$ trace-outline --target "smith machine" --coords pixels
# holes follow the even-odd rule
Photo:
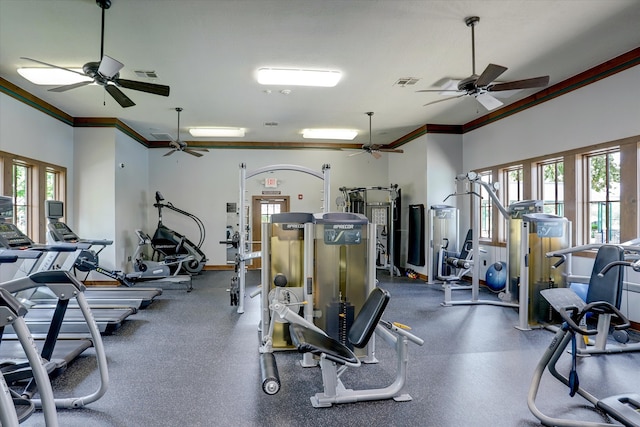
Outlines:
[[[291,171],[304,173],[315,177],[323,181],[323,212],[329,212],[330,188],[330,164],[324,164],[320,172],[302,166],[286,164],[280,164],[267,166],[250,171],[247,171],[246,164],[240,164],[239,193],[239,229],[240,233],[238,245],[238,252],[236,258],[236,268],[237,277],[232,280],[231,293],[231,301],[237,303],[237,313],[244,313],[244,303],[246,283],[246,274],[247,262],[255,258],[261,258],[261,251],[251,251],[251,230],[249,224],[249,206],[246,199],[246,186],[247,180],[261,174],[270,172],[281,171]]]

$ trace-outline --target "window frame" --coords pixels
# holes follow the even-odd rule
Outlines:
[[[581,238],[585,244],[592,243],[606,243],[617,244],[621,242],[620,235],[622,223],[618,230],[618,241],[612,241],[611,236],[612,229],[607,225],[612,222],[612,203],[617,203],[621,212],[622,206],[622,195],[620,194],[617,200],[611,199],[610,162],[610,155],[618,153],[619,159],[618,169],[620,170],[622,153],[620,147],[614,146],[604,150],[596,150],[582,154],[583,169],[582,180],[582,186],[583,190],[582,199],[582,203],[583,207],[580,213],[583,217],[582,223],[585,225],[581,229],[582,234]],[[591,196],[591,170],[590,168],[591,160],[604,155],[605,165],[605,182],[603,187],[605,199],[598,201],[592,201]],[[604,206],[604,218],[603,222],[605,225],[602,231],[602,241],[592,241],[593,229],[591,218],[591,209],[594,202]],[[622,190],[621,182],[622,184],[621,176],[619,176],[620,193]]]
[[[46,238],[47,221],[44,208],[47,197],[47,173],[55,173],[54,193],[55,199],[66,203],[67,197],[67,167],[53,164],[7,152],[0,151],[0,161],[2,169],[1,182],[2,194],[13,197],[13,178],[14,164],[28,167],[27,200],[27,234],[34,242],[44,242]]]
[[[501,170],[523,164],[524,194],[522,199],[542,198],[541,186],[542,174],[538,167],[541,164],[553,162],[561,158],[564,164],[563,214],[571,223],[571,245],[579,245],[589,243],[585,238],[587,226],[584,211],[586,207],[584,193],[584,174],[587,169],[584,165],[583,156],[594,152],[620,149],[620,180],[621,184],[620,199],[620,241],[624,242],[636,238],[640,233],[640,219],[638,205],[638,196],[640,188],[640,134],[629,137],[549,154],[486,167],[481,167],[474,169],[483,172],[492,171],[494,178],[501,176]],[[483,243],[495,246],[505,246],[507,241],[502,241],[495,231],[490,239],[482,239]],[[496,206],[492,206],[494,231],[499,226],[500,217]],[[504,195],[499,194],[501,202],[506,200]]]

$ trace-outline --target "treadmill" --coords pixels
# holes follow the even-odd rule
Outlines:
[[[39,272],[29,276],[17,278],[0,284],[0,361],[0,385],[2,392],[0,398],[0,425],[16,426],[30,416],[36,408],[43,408],[46,426],[57,426],[56,408],[79,408],[98,399],[106,392],[108,384],[108,375],[106,357],[103,344],[94,319],[82,292],[85,287],[67,272],[59,271]],[[100,378],[99,387],[94,393],[86,396],[55,399],[49,379],[49,375],[58,373],[66,368],[67,364],[91,346],[95,346],[95,356]],[[24,319],[28,309],[11,294],[17,291],[44,285],[52,288],[60,297],[57,309],[59,313],[51,324],[45,340],[34,340]],[[63,341],[59,340],[60,325],[69,298],[76,299],[89,330],[89,339],[69,340]],[[39,259],[43,252],[24,250],[2,250],[0,254],[0,263],[14,263],[20,258]],[[4,332],[9,325],[13,328],[19,342],[7,341]],[[27,384],[20,393],[9,389],[8,385],[16,386]],[[39,399],[32,398],[37,392]]]
[[[156,288],[130,288],[138,279],[136,275],[126,275],[121,272],[104,269],[98,265],[98,255],[105,247],[113,244],[113,240],[98,240],[82,239],[77,235],[60,219],[63,215],[64,204],[60,201],[46,200],[45,205],[45,213],[48,221],[47,243],[54,244],[62,242],[88,244],[88,248],[82,251],[73,265],[73,269],[85,272],[96,271],[118,281],[128,287],[102,287],[98,289],[89,289],[84,293],[91,305],[124,305],[142,309],[148,307],[156,297],[162,294],[162,289]],[[44,303],[48,296],[34,295],[32,299]],[[101,247],[97,252],[89,249],[94,246]]]
[[[27,381],[26,385],[20,395],[24,397],[29,397],[36,407],[43,407],[46,415],[46,406],[51,406],[51,398],[54,402],[53,408],[64,408],[71,409],[80,408],[101,398],[106,392],[109,383],[107,359],[102,339],[92,311],[84,297],[85,286],[68,271],[60,270],[46,270],[33,273],[23,277],[18,277],[0,284],[0,295],[10,295],[36,287],[47,286],[59,297],[52,320],[47,330],[45,340],[38,346],[41,350],[40,357],[32,358],[29,354],[35,351],[35,346],[31,337],[27,342],[29,349],[28,358],[34,376]],[[97,364],[97,369],[99,376],[99,384],[97,390],[85,396],[78,397],[54,398],[49,384],[49,389],[43,388],[43,382],[39,380],[35,364],[40,365],[41,360],[49,361],[53,359],[57,349],[59,355],[66,345],[61,345],[60,334],[63,330],[65,314],[70,299],[76,299],[84,321],[87,327],[90,342],[95,350],[94,354]],[[27,309],[21,303],[20,316],[20,322],[15,322],[0,329],[3,333],[11,325],[24,347],[24,334],[29,332],[29,328],[23,318]],[[16,381],[28,378],[20,378],[21,373],[9,370],[3,373],[3,377],[6,381],[13,375],[17,375]],[[0,254],[0,259],[8,254],[23,252],[27,253],[36,251],[5,251]],[[70,351],[69,357],[80,354],[83,350],[78,349]],[[46,425],[57,425],[54,419],[51,424],[47,420]],[[36,394],[40,395],[40,399],[33,398]],[[12,315],[8,320],[14,320]],[[78,344],[85,340],[78,340]]]
[[[14,278],[27,277],[36,272],[46,272],[55,265],[62,253],[69,255],[60,269],[68,269],[68,263],[72,262],[87,245],[77,244],[36,245],[13,224],[5,222],[1,211],[7,206],[3,206],[4,196],[0,196],[0,248],[5,248],[11,250],[18,249],[22,250],[29,249],[35,252],[44,252],[43,257],[27,257],[21,264]],[[126,318],[138,310],[130,307],[118,307],[116,308],[96,308],[92,313],[102,333],[109,334],[118,329]],[[55,309],[47,308],[40,308],[34,303],[25,317],[25,321],[29,324],[34,335],[46,333],[54,315]],[[89,331],[85,321],[81,318],[82,314],[79,308],[72,308],[65,310],[65,321],[62,325],[60,332],[67,334],[85,334]],[[30,287],[23,289],[10,290],[10,292],[20,292],[16,297],[28,300],[34,291],[35,287]],[[10,334],[12,327],[7,327]]]

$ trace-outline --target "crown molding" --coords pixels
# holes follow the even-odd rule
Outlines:
[[[496,110],[463,125],[425,124],[385,146],[389,148],[397,148],[425,134],[464,134],[548,101],[633,67],[640,65],[640,46],[590,69],[540,91],[512,104]],[[167,148],[166,141],[148,141],[141,135],[117,118],[73,117],[61,110],[0,77],[0,91],[64,123],[74,127],[114,127],[144,146],[148,148]],[[217,149],[329,149],[333,150],[362,148],[360,144],[279,142],[241,141],[187,141],[190,146]]]

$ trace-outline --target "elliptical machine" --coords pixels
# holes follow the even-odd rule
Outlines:
[[[155,198],[156,202],[154,205],[158,210],[158,216],[159,218],[157,228],[151,240],[151,246],[153,250],[152,258],[160,261],[166,258],[174,259],[189,255],[193,258],[181,264],[185,271],[191,274],[198,274],[203,268],[207,260],[206,256],[200,249],[205,239],[205,229],[203,223],[199,218],[192,214],[175,207],[170,203],[161,203],[165,200],[160,191],[156,191]],[[167,208],[193,219],[197,225],[200,232],[200,238],[196,245],[183,235],[165,226],[162,221],[162,208]]]

